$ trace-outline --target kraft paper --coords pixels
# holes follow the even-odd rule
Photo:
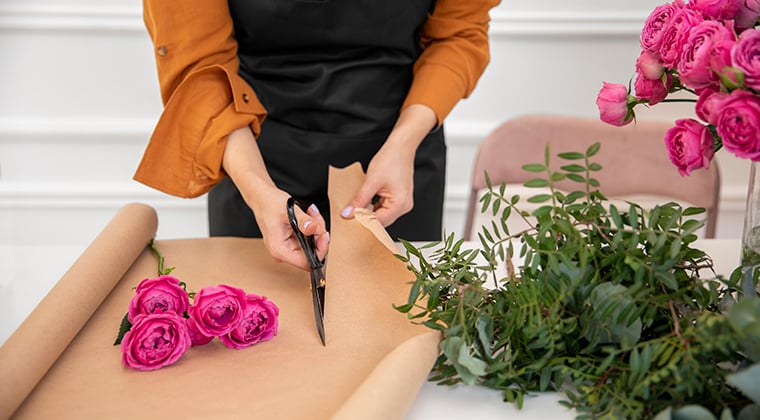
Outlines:
[[[336,216],[331,223],[331,243],[328,257],[325,314],[326,346],[322,346],[314,324],[308,273],[272,260],[260,239],[220,238],[163,240],[157,242],[169,266],[177,267],[172,274],[188,284],[190,291],[224,282],[267,297],[280,307],[280,333],[272,340],[239,350],[228,349],[216,339],[207,345],[189,349],[176,364],[151,372],[132,371],[121,364],[121,352],[112,343],[137,283],[156,274],[156,259],[146,246],[157,228],[145,215],[153,210],[140,205],[123,209],[34,312],[0,350],[0,381],[3,385],[0,419],[15,411],[14,418],[178,418],[379,419],[402,418],[423,383],[438,353],[439,335],[421,326],[412,324],[391,305],[405,303],[413,276],[395,256],[395,244],[368,211],[348,221]],[[344,169],[330,168],[330,200],[336,207],[349,201],[364,177],[360,166],[356,164]],[[56,352],[52,337],[60,322],[72,323],[72,336]],[[60,311],[74,306],[77,317]],[[95,283],[100,294],[89,292]],[[43,357],[32,353],[52,352]]]

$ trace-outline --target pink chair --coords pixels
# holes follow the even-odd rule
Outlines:
[[[479,194],[486,186],[484,173],[488,174],[493,185],[508,184],[521,184],[540,175],[523,171],[522,166],[527,163],[543,163],[546,144],[551,142],[550,151],[552,167],[556,168],[569,162],[555,156],[561,152],[583,152],[596,141],[601,143],[601,150],[592,160],[602,165],[603,169],[593,174],[600,183],[600,191],[610,199],[640,195],[667,198],[661,202],[672,201],[706,208],[706,223],[702,235],[706,238],[715,238],[720,191],[720,172],[716,161],[712,162],[709,169],[694,170],[689,176],[681,176],[674,165],[669,161],[663,140],[664,134],[674,123],[667,121],[649,121],[641,120],[624,127],[615,127],[592,118],[532,115],[519,117],[508,121],[499,126],[480,144],[474,163],[464,236],[467,240],[472,238],[476,213],[480,211]],[[557,184],[562,191],[575,191],[583,185],[565,179]]]

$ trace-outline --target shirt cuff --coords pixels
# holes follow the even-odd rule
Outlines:
[[[255,136],[259,135],[261,123],[267,114],[250,87],[237,74],[221,65],[214,65],[196,71],[183,81],[167,103],[134,176],[135,180],[168,194],[186,198],[197,197],[207,192],[226,176],[222,168],[222,161],[228,134],[241,127],[250,126]]]
[[[437,118],[437,125],[440,126],[445,118],[453,108],[467,93],[466,83],[455,71],[444,65],[430,63],[420,67],[415,72],[413,83],[402,106],[402,110],[413,104],[423,104],[433,109]]]

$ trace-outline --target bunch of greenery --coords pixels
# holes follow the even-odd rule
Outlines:
[[[396,307],[414,321],[443,333],[441,352],[429,379],[448,386],[461,382],[503,390],[504,400],[522,406],[525,396],[532,392],[559,391],[565,395],[563,403],[575,410],[579,418],[760,418],[760,297],[741,296],[739,272],[727,279],[715,275],[710,257],[692,246],[704,221],[693,218],[705,209],[681,207],[671,202],[647,210],[631,202],[626,209],[617,209],[598,189],[599,183],[592,175],[602,167],[591,160],[601,147],[597,143],[583,153],[559,153],[565,164],[557,171],[551,170],[548,147],[543,164],[524,165],[525,170],[542,175],[524,185],[544,188],[547,193],[534,195],[527,200],[539,206],[531,213],[518,210],[519,196],[507,197],[504,184],[496,188],[490,183],[482,200],[482,212],[490,212],[495,219],[479,233],[480,249],[468,249],[452,235],[442,242],[419,247],[404,242],[406,253],[400,257],[416,275],[407,303]],[[578,182],[579,191],[563,194],[554,185],[563,178]],[[511,215],[525,219],[530,228],[511,233],[507,221]],[[506,266],[506,276],[500,279],[498,265]]]

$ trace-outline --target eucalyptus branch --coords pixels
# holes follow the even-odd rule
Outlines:
[[[528,202],[542,204],[531,215],[519,209],[519,197],[506,198],[504,184],[497,191],[487,180],[488,190],[480,202],[503,222],[516,212],[530,227],[512,233],[506,222],[484,226],[479,235],[485,266],[472,263],[473,254],[461,249],[462,242],[447,238],[429,262],[415,249],[407,248],[409,255],[420,257],[419,269],[411,268],[417,276],[407,304],[397,307],[414,321],[443,332],[442,354],[434,364],[432,378],[442,384],[479,384],[504,391],[504,400],[520,405],[527,392],[553,390],[566,393],[566,405],[589,417],[652,418],[672,405],[700,404],[715,414],[729,406],[734,414],[754,403],[726,384],[725,366],[745,366],[752,347],[736,337],[746,337],[727,317],[725,296],[735,290],[740,279],[700,278],[700,270],[714,267],[704,252],[691,247],[703,223],[692,218],[702,212],[669,202],[647,210],[632,202],[626,211],[607,203],[592,174],[602,168],[592,161],[599,147],[594,145],[583,153],[561,153],[559,157],[572,162],[556,171],[549,169],[549,163],[526,165],[526,169],[549,179],[527,181],[526,186],[548,187],[550,193],[531,197]],[[581,190],[564,194],[555,189],[561,178],[583,183]],[[507,269],[506,279],[498,279],[496,268],[502,258]],[[760,309],[747,303],[743,317],[753,317]],[[486,280],[493,279],[493,287],[485,287]]]

